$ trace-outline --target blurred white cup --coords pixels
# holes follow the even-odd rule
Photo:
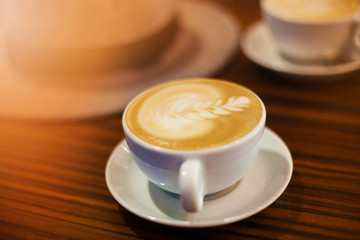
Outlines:
[[[342,57],[347,53],[348,49],[355,46],[359,46],[359,16],[360,0],[263,0],[260,2],[264,20],[267,24],[278,49],[282,55],[291,60],[307,63],[311,63],[321,61],[332,61]]]
[[[6,54],[11,65],[15,70],[28,73],[43,74],[88,74],[105,73],[119,69],[139,66],[149,63],[158,57],[175,36],[177,31],[177,10],[176,1],[172,0],[75,0],[1,0],[1,21],[5,34]]]

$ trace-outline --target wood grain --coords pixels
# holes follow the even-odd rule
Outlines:
[[[294,173],[288,188],[272,205],[254,216],[239,222],[214,228],[194,229],[182,229],[164,226],[144,220],[132,214],[117,203],[108,190],[105,182],[104,169],[110,153],[123,136],[121,124],[121,113],[94,119],[87,119],[76,121],[50,121],[42,122],[0,117],[0,239],[194,239],[360,239],[360,71],[340,81],[307,84],[287,81],[272,73],[260,68],[248,60],[239,49],[232,60],[227,66],[214,76],[243,84],[252,89],[263,99],[268,112],[267,125],[282,137],[292,152],[294,163]],[[260,17],[258,2],[251,0],[225,0],[220,2],[235,14],[244,29]]]

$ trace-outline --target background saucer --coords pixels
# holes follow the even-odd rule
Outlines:
[[[155,64],[139,70],[122,70],[110,76],[97,77],[97,82],[117,82],[111,86],[100,85],[102,86],[91,85],[84,88],[67,88],[29,81],[18,73],[11,70],[5,56],[5,46],[3,33],[0,31],[0,115],[6,116],[39,119],[72,119],[98,116],[117,112],[122,110],[133,97],[143,90],[155,84],[175,79],[191,77],[203,77],[212,75],[222,67],[230,58],[237,48],[238,34],[239,28],[235,19],[225,8],[208,1],[202,1],[180,0],[181,6],[180,18],[181,30],[176,40]]]
[[[307,81],[321,81],[334,80],[343,78],[348,74],[357,70],[360,68],[360,56],[358,56],[353,59],[348,59],[347,61],[334,63],[327,63],[315,65],[296,64],[288,61],[279,54],[274,43],[267,25],[262,21],[258,21],[249,27],[243,34],[241,40],[241,46],[244,53],[250,60],[263,67],[287,77],[289,79]]]
[[[115,199],[125,208],[131,212],[147,220],[162,224],[180,227],[209,227],[232,223],[244,219],[257,213],[267,207],[272,203],[280,196],[287,186],[291,178],[293,168],[292,157],[286,145],[279,136],[266,127],[260,150],[260,152],[254,164],[245,177],[236,185],[225,194],[215,198],[207,199],[204,203],[203,209],[199,212],[191,214],[184,211],[179,198],[162,190],[150,183],[137,166],[131,157],[125,141],[120,142],[111,155],[107,163],[105,175],[108,188]]]

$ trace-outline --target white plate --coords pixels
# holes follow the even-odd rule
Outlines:
[[[106,166],[106,181],[109,189],[114,198],[125,208],[131,212],[147,220],[162,224],[181,227],[209,227],[232,223],[241,220],[257,213],[271,204],[280,196],[287,186],[290,180],[293,168],[292,157],[287,147],[280,137],[266,127],[259,155],[254,164],[246,176],[224,194],[220,196],[208,198],[205,200],[203,208],[200,212],[191,214],[183,210],[178,196],[166,192],[151,184],[139,169],[131,157],[126,143],[124,140],[120,142],[111,155]]]
[[[210,76],[220,69],[232,56],[238,45],[238,36],[239,26],[231,14],[224,8],[214,3],[207,1],[180,0],[180,20],[181,30],[175,42],[170,46],[156,63],[140,70],[123,70],[110,76],[96,77],[96,79],[80,79],[84,82],[98,82],[85,88],[67,88],[51,85],[51,78],[46,84],[30,80],[13,70],[6,60],[5,43],[3,34],[0,30],[0,115],[40,119],[62,119],[92,117],[121,111],[133,97],[143,90],[151,86],[162,82],[181,78]],[[112,87],[104,86],[104,82],[111,83]]]
[[[304,81],[333,80],[344,78],[348,74],[357,70],[360,68],[360,56],[354,52],[350,58],[342,62],[330,63],[326,63],[314,65],[296,64],[298,63],[291,62],[281,56],[277,50],[267,26],[264,22],[259,21],[249,27],[243,34],[241,40],[241,46],[244,53],[249,59],[261,66],[273,71],[281,74],[290,79],[300,80]]]

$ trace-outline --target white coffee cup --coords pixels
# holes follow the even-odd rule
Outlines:
[[[126,140],[133,157],[138,166],[151,182],[157,186],[167,191],[179,194],[182,202],[183,208],[189,212],[198,212],[202,208],[205,195],[213,194],[226,189],[238,182],[246,173],[252,165],[256,158],[258,153],[265,125],[266,113],[264,105],[260,99],[255,95],[259,100],[261,107],[261,116],[254,128],[249,133],[242,137],[224,145],[196,150],[185,150],[169,149],[157,146],[143,140],[134,134],[130,129],[126,119],[130,105],[140,97],[136,97],[127,107],[124,112],[122,122]],[[221,132],[221,129],[216,130]]]
[[[105,0],[101,1],[93,0],[30,0],[2,0],[0,12],[2,28],[4,33],[4,41],[6,45],[6,56],[11,66],[17,71],[33,74],[37,76],[45,75],[56,76],[60,74],[66,76],[60,79],[63,83],[68,81],[67,76],[80,75],[92,76],[96,74],[108,74],[120,69],[137,68],[154,62],[173,40],[178,30],[177,11],[177,3],[173,0],[158,0],[154,1],[132,0]]]
[[[316,8],[321,9],[325,3],[320,1],[311,1],[307,0],[303,1],[261,0],[261,7],[264,19],[267,24],[278,49],[281,54],[288,59],[304,63],[325,62],[333,61],[345,56],[351,47],[360,47],[360,35],[358,30],[359,20],[359,14],[360,8],[355,6],[354,9],[346,13],[329,16],[324,15],[322,19],[320,14],[314,13],[315,18],[307,17],[310,13],[306,9]],[[299,17],[294,17],[290,16],[294,12],[295,10],[299,12]],[[289,7],[292,2],[298,2],[298,6]],[[289,6],[285,6],[287,1]],[[316,3],[320,6],[315,5]]]

